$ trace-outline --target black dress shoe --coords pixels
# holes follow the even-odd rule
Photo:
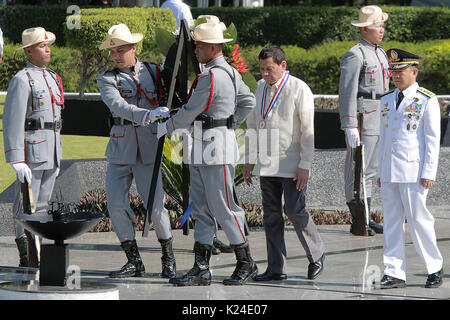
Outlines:
[[[380,282],[380,288],[383,289],[399,288],[403,288],[406,287],[406,283],[405,280],[403,280],[393,277],[386,275],[384,275]]]
[[[439,271],[428,275],[426,283],[425,288],[436,288],[440,286],[442,284],[443,280],[443,269],[442,269]]]
[[[312,280],[318,277],[318,276],[323,270],[324,265],[323,264],[325,257],[324,253],[317,261],[309,264],[308,269],[308,279]]]
[[[255,281],[262,281],[281,280],[286,280],[287,278],[287,274],[281,273],[275,273],[268,270],[267,269],[264,273],[254,276],[253,279]]]

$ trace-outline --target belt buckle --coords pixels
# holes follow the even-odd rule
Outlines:
[[[61,130],[62,126],[62,120],[59,120],[55,122],[55,130]]]

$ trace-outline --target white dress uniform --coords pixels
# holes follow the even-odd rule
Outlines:
[[[382,203],[384,226],[384,245],[383,260],[386,268],[383,274],[402,280],[406,280],[405,241],[405,217],[409,231],[416,250],[425,263],[429,275],[442,269],[443,263],[443,258],[437,246],[433,217],[426,207],[426,198],[429,190],[421,186],[421,179],[435,180],[437,171],[440,141],[440,109],[436,96],[427,90],[415,83],[404,91],[404,98],[396,110],[399,88],[381,97],[380,146],[378,175],[381,182],[380,196]]]

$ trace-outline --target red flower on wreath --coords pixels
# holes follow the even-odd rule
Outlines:
[[[231,57],[229,60],[229,64],[233,66],[239,73],[244,73],[249,71],[248,69],[248,65],[245,64],[245,60],[244,59],[239,51],[239,45],[235,43],[233,50],[229,55]]]

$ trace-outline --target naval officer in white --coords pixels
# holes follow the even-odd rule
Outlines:
[[[443,278],[443,258],[437,246],[433,215],[426,208],[426,200],[429,189],[435,184],[438,163],[440,142],[440,109],[436,96],[426,89],[419,87],[416,81],[419,61],[424,57],[399,49],[390,49],[387,53],[391,60],[392,78],[397,88],[382,97],[381,102],[380,144],[378,176],[377,182],[380,187],[380,197],[382,204],[384,227],[384,240],[383,261],[385,265],[384,276],[379,284],[382,289],[406,287],[405,224],[406,217],[409,232],[417,252],[424,262],[427,270],[428,276],[425,287],[429,288],[441,286]]]

